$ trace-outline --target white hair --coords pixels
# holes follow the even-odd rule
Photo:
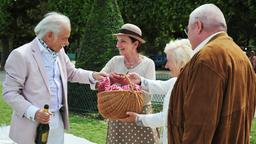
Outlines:
[[[65,26],[70,30],[71,28],[70,19],[66,16],[62,14],[55,12],[49,12],[51,13],[47,13],[44,18],[40,21],[34,29],[34,31],[37,37],[41,39],[49,32],[53,32],[53,33],[56,37],[60,32],[63,27],[64,26]]]
[[[191,46],[191,45],[188,39],[178,39],[174,41],[172,39],[168,44],[167,43],[164,51],[168,57],[172,58],[175,63],[178,64],[182,67],[183,66],[189,61],[192,56],[193,52]]]
[[[212,4],[204,4],[195,9],[190,15],[189,24],[193,24],[195,23],[197,19],[201,21],[204,25],[205,28],[207,29],[219,27],[223,30],[226,31],[227,29],[226,21],[224,16],[222,12],[216,5]]]

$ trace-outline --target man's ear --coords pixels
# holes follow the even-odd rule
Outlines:
[[[52,39],[54,35],[53,36],[53,32],[47,32],[45,36],[45,40],[48,41]]]
[[[200,33],[202,32],[204,27],[202,22],[198,20],[196,22],[196,26],[199,34]]]

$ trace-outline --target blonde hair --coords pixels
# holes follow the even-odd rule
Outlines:
[[[44,18],[40,21],[34,29],[34,31],[36,35],[39,39],[41,39],[49,32],[53,32],[56,37],[60,32],[62,30],[63,26],[67,26],[67,27],[70,31],[71,29],[70,19],[66,16],[62,14],[55,12],[49,12],[51,13],[47,13]]]
[[[179,39],[175,40],[171,40],[166,46],[164,51],[168,57],[172,58],[174,62],[182,67],[189,61],[193,54],[193,52],[191,46],[191,45],[188,39]]]

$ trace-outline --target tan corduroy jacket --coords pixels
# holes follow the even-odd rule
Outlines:
[[[256,102],[255,74],[249,61],[245,54],[241,50],[226,33],[222,33],[215,36],[197,53],[193,57],[189,63],[184,68],[178,78],[172,92],[169,106],[168,123],[168,143],[171,144],[250,144],[250,132],[252,121],[254,115]]]

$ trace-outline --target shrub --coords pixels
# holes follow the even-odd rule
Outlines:
[[[85,28],[85,32],[80,49],[78,51],[78,55],[76,63],[77,67],[96,70],[100,70],[110,58],[117,54],[117,50],[115,47],[115,39],[112,34],[117,32],[119,28],[123,25],[123,20],[116,0],[95,0],[92,6],[92,8]]]

